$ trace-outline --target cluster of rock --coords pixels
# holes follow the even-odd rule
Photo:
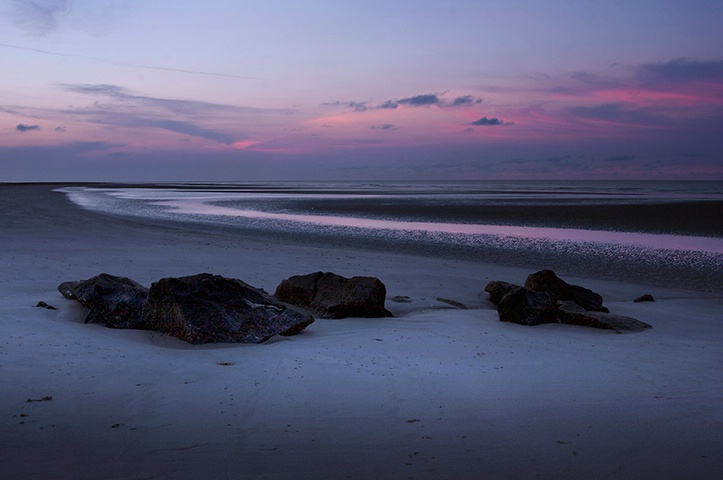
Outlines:
[[[551,270],[542,270],[528,276],[523,286],[500,281],[490,282],[484,289],[489,293],[490,299],[497,307],[500,321],[532,326],[548,323],[559,323],[614,330],[620,333],[637,332],[650,328],[650,325],[630,317],[610,314],[608,309],[603,306],[603,299],[601,295],[583,287],[569,284],[560,278]]]
[[[375,277],[359,277],[347,278],[328,272],[316,272],[311,274],[294,276],[282,281],[271,295],[240,280],[206,273],[185,277],[160,279],[148,288],[128,278],[102,274],[83,281],[64,282],[57,288],[65,298],[76,300],[89,310],[85,322],[101,324],[112,328],[156,330],[193,344],[224,342],[247,343],[261,343],[276,335],[288,336],[298,334],[314,321],[312,314],[322,318],[335,319],[351,317],[379,318],[393,316],[385,307],[386,289],[383,283]],[[523,286],[500,281],[490,282],[485,288],[496,307],[501,321],[527,325],[559,323],[614,330],[620,333],[642,331],[652,326],[629,317],[610,314],[601,295],[583,287],[566,283],[549,269],[529,275]],[[648,294],[635,301],[654,301]]]
[[[371,317],[382,317],[391,315],[384,308],[386,289],[378,279],[370,277],[356,277],[349,279],[334,274],[319,272],[284,280],[277,289],[277,295],[273,296],[240,280],[205,273],[185,277],[160,279],[148,288],[128,278],[115,276],[104,273],[83,281],[64,282],[57,288],[65,298],[76,300],[90,311],[84,322],[101,324],[113,328],[156,330],[193,344],[224,342],[247,343],[261,343],[275,335],[288,336],[298,334],[315,320],[312,315],[290,307],[286,304],[307,308],[325,318],[342,318],[350,316]]]

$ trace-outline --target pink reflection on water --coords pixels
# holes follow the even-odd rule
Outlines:
[[[723,239],[708,237],[674,235],[575,229],[475,224],[400,221],[334,216],[274,213],[251,210],[243,210],[204,203],[197,200],[177,200],[158,202],[156,204],[174,208],[179,213],[225,216],[258,219],[278,220],[327,226],[365,228],[370,229],[433,232],[470,235],[489,235],[551,240],[640,246],[658,249],[669,249],[723,253]]]

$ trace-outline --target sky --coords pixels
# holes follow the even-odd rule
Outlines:
[[[293,180],[678,179],[723,179],[723,0],[443,0],[203,0],[0,0],[0,182],[33,181],[232,181]]]

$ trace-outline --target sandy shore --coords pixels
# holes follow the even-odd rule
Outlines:
[[[588,278],[573,270],[557,271],[564,278],[602,293],[610,310],[652,324],[653,330],[627,335],[560,325],[525,327],[501,323],[482,289],[490,279],[522,283],[527,274],[548,265],[507,267],[480,262],[297,242],[221,230],[205,231],[140,223],[79,210],[48,186],[1,186],[0,191],[0,332],[0,477],[57,479],[330,478],[452,478],[715,478],[723,476],[723,383],[720,376],[723,295]],[[209,345],[195,348],[151,332],[112,330],[83,323],[83,308],[62,298],[55,288],[61,281],[87,278],[102,272],[130,277],[146,285],[162,277],[209,272],[237,278],[272,292],[283,278],[319,270],[378,277],[387,285],[388,297],[405,294],[412,302],[386,304],[397,317],[388,319],[317,320],[303,334],[265,345]],[[655,295],[655,303],[631,303],[643,292]],[[455,309],[437,298],[456,300],[470,309]],[[34,308],[41,299],[58,310]]]

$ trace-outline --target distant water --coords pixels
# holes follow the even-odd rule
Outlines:
[[[619,270],[629,276],[635,276],[630,268],[654,268],[668,277],[709,283],[709,290],[719,289],[723,266],[723,182],[648,181],[644,182],[594,181],[472,181],[468,182],[294,182],[227,184],[172,184],[107,187],[83,186],[62,189],[80,207],[102,213],[160,222],[178,222],[297,238],[308,236],[331,243],[462,257],[489,261],[539,263],[576,267],[588,265],[595,272]]]

